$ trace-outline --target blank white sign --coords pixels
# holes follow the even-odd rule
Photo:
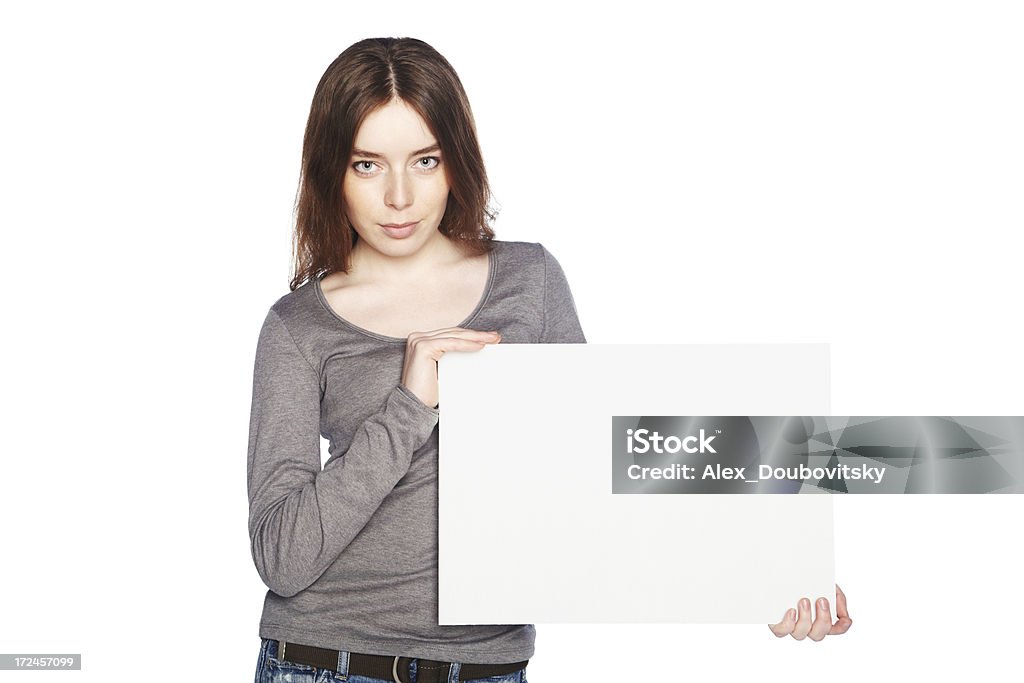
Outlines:
[[[447,353],[439,363],[439,621],[441,625],[547,623],[774,623],[802,597],[827,597],[834,604],[834,558],[831,495],[754,495],[612,494],[612,415],[827,415],[830,411],[828,344],[686,345],[496,344],[473,353]]]

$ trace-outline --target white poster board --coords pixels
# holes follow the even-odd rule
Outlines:
[[[496,344],[474,353],[447,353],[439,363],[439,624],[598,623],[775,623],[803,596],[835,598],[832,502],[830,495],[625,495],[612,493],[612,415],[829,415],[830,407],[828,344],[684,345]]]

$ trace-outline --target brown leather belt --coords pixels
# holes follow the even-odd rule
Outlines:
[[[398,681],[398,683],[409,683],[408,668],[413,658],[354,653],[349,653],[348,674]],[[337,671],[340,651],[278,640],[278,659],[285,661]],[[529,660],[519,662],[496,664],[481,664],[463,663],[460,667],[458,681],[504,675],[525,668]],[[452,663],[417,658],[417,683],[447,683]]]

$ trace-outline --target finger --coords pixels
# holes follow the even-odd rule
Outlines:
[[[831,614],[829,604],[826,598],[819,598],[816,607],[816,614],[810,630],[807,637],[817,642],[823,640],[830,630],[832,625]]]
[[[471,341],[476,343],[485,344],[495,343],[500,339],[500,335],[495,333],[473,332],[462,331],[464,332],[453,332],[446,334],[439,334],[435,336],[410,336],[407,341],[407,346],[414,349],[421,346],[426,345],[430,348],[434,348],[438,344],[443,344],[454,340],[465,341]]]
[[[456,337],[444,337],[433,339],[425,339],[414,343],[412,349],[417,353],[424,353],[431,359],[436,361],[448,351],[477,351],[486,346],[486,342],[478,340],[460,338]]]
[[[837,583],[836,588],[836,609],[837,621],[832,626],[828,635],[838,635],[847,632],[852,625],[852,620],[849,615],[847,605],[846,597]]]
[[[791,634],[794,639],[799,640],[803,640],[809,632],[812,624],[811,619],[811,604],[809,598],[802,598],[798,604],[798,617],[794,628]]]
[[[849,616],[846,597],[840,587],[836,583],[836,613],[838,617],[847,617]]]
[[[777,624],[769,624],[770,630],[778,637],[783,637],[792,633],[794,627],[796,622],[797,614],[796,610],[791,608],[786,612],[782,621]]]
[[[833,624],[829,631],[829,635],[839,635],[847,632],[852,625],[852,619],[848,617],[840,617],[835,624]]]
[[[410,337],[407,341],[408,347],[415,348],[421,344],[437,342],[445,342],[445,340],[459,340],[472,341],[481,344],[495,344],[500,342],[501,337],[498,333],[472,332],[470,333],[457,331],[446,334],[440,334],[436,336],[428,336]]]
[[[442,337],[487,338],[500,337],[500,333],[496,331],[473,330],[465,328],[454,327],[435,330],[412,332],[409,336],[410,341],[414,337],[418,339],[426,339]]]
[[[430,330],[421,330],[410,333],[410,336],[428,337],[437,336],[443,334],[456,332],[465,328],[453,327],[449,327],[445,328],[441,328]]]

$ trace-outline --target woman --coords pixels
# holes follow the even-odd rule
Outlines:
[[[525,681],[525,667],[534,650],[534,625],[437,625],[437,360],[447,351],[477,351],[494,342],[585,342],[566,280],[557,260],[540,244],[496,241],[490,228],[489,191],[470,108],[459,79],[445,59],[424,42],[411,39],[372,39],[353,44],[330,65],[316,89],[305,135],[297,214],[296,273],[289,293],[274,302],[264,322],[257,346],[248,456],[249,528],[255,565],[268,588],[260,626],[261,648],[256,680],[420,681]],[[321,470],[320,434],[330,440],[330,457]]]
[[[289,292],[271,306],[260,333],[256,356],[248,455],[249,528],[255,565],[268,588],[260,626],[261,645],[256,681],[303,681],[526,681],[525,668],[534,651],[534,625],[437,625],[437,360],[447,351],[477,351],[493,343],[585,343],[571,293],[558,261],[540,244],[496,241],[490,226],[489,191],[469,104],[457,75],[447,61],[429,46],[415,39],[370,39],[349,47],[329,66],[316,89],[305,134],[297,215],[296,272]],[[320,469],[320,435],[330,439],[330,457]],[[788,630],[799,634],[804,613]]]

